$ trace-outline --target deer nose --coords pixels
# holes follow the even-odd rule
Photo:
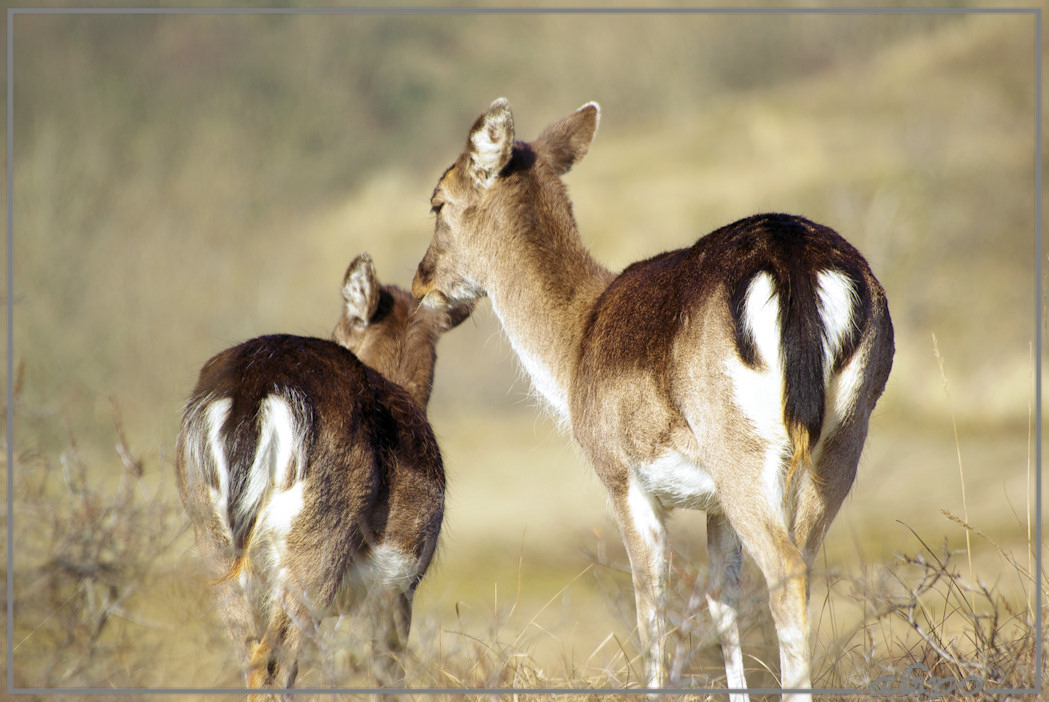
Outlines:
[[[434,290],[434,285],[432,281],[427,283],[422,280],[421,276],[417,273],[412,284],[412,293],[416,300],[421,301],[430,293]]]

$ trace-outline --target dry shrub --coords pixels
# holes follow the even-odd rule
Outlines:
[[[814,590],[823,585],[828,595],[822,603],[814,598],[809,614],[814,620],[830,615],[832,624],[827,641],[814,633],[813,687],[833,691],[826,699],[881,696],[915,699],[1002,699],[1004,694],[1032,691],[1049,677],[1044,660],[1039,658],[1035,602],[1036,582],[1031,567],[993,542],[986,535],[947,512],[949,518],[992,544],[1006,566],[996,585],[973,584],[961,575],[967,552],[949,550],[946,541],[936,549],[914,532],[921,550],[899,556],[892,563],[866,564],[860,573],[840,573],[815,569],[812,575]],[[724,687],[720,646],[706,608],[706,560],[703,554],[672,550],[668,605],[671,686],[711,690]],[[778,651],[767,605],[767,590],[759,573],[748,563],[744,570],[740,624],[750,688],[765,690],[778,686]],[[629,631],[634,629],[634,604],[628,566],[620,559],[609,559],[599,547],[594,571],[609,607]],[[641,663],[634,643],[618,644],[624,652],[621,668],[604,676],[618,687],[637,687]],[[834,608],[845,609],[844,603],[854,603],[861,613],[854,624]],[[1046,634],[1046,572],[1042,572],[1042,635]],[[1003,585],[1010,577],[1020,584],[1021,594],[1013,598]]]
[[[160,564],[183,528],[176,518],[178,513],[158,488],[148,488],[143,461],[135,457],[124,434],[119,408],[113,403],[113,419],[116,437],[115,465],[89,465],[80,452],[76,437],[70,434],[66,448],[56,457],[36,447],[15,453],[10,524],[14,534],[13,613],[14,618],[13,665],[16,688],[80,688],[147,687],[150,682],[148,669],[160,653],[161,636],[142,636],[143,627],[150,628],[152,623],[140,615],[134,598],[148,590]]]
[[[936,549],[915,533],[921,547],[916,553],[897,556],[894,563],[868,567],[860,574],[834,580],[828,587],[848,589],[846,596],[863,609],[861,624],[837,637],[817,664],[819,686],[865,690],[872,696],[908,697],[914,699],[990,699],[1036,689],[1047,678],[1045,663],[1039,656],[1038,618],[1034,597],[1036,582],[1030,568],[996,545],[1007,567],[1023,584],[1027,602],[1014,602],[1000,589],[970,582],[960,574],[958,560],[966,551],[951,551],[945,542]],[[1043,594],[1041,627],[1045,635],[1045,603]],[[1044,571],[1038,577],[1046,584]]]

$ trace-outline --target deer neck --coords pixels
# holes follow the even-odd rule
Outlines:
[[[508,238],[509,244],[497,253],[497,259],[490,268],[490,278],[486,287],[494,310],[535,390],[543,398],[560,421],[565,422],[569,419],[568,390],[572,380],[577,352],[588,317],[598,298],[615,276],[596,261],[582,243],[573,221],[571,227],[538,226]]]
[[[440,332],[425,320],[416,319],[409,322],[406,330],[399,334],[373,338],[355,350],[357,357],[386,380],[400,387],[425,410],[431,393],[436,359],[435,345]]]
[[[406,390],[411,397],[416,400],[425,412],[432,390],[436,357],[436,346],[438,331],[424,321],[415,320],[409,325],[405,339],[405,346],[398,365],[392,373],[399,385]]]

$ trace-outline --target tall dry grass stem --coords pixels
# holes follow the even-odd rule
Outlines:
[[[964,522],[969,522],[965,474],[963,466],[957,423],[949,386],[944,360],[939,349],[936,335],[932,332],[933,351],[939,367],[943,388],[948,404],[954,438],[961,490],[963,513]],[[975,580],[969,529],[965,529],[964,533],[965,537],[970,580]]]

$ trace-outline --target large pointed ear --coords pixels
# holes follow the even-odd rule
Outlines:
[[[345,310],[347,318],[351,321],[358,321],[366,325],[370,322],[378,307],[380,296],[380,286],[376,276],[372,259],[368,253],[364,252],[355,258],[350,264],[344,277],[342,294],[345,301]]]
[[[467,152],[470,157],[470,172],[475,182],[482,187],[488,187],[511,158],[514,139],[514,124],[509,102],[504,98],[499,98],[492,103],[486,112],[479,117],[471,129],[467,146]]]
[[[566,173],[587,153],[598,127],[600,116],[600,108],[596,102],[589,102],[570,115],[548,126],[533,143],[535,150],[544,154],[554,167],[559,175]]]

